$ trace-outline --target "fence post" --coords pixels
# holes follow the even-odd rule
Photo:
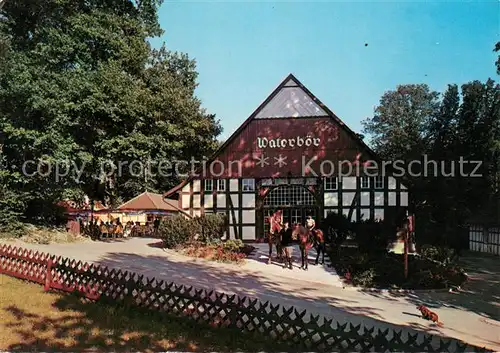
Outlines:
[[[488,242],[489,236],[489,224],[485,222],[484,224],[483,222],[483,232],[482,237],[481,252],[485,252],[488,253],[489,251],[489,240]]]
[[[46,278],[45,283],[44,289],[45,291],[49,291],[51,287],[52,277],[52,272],[53,262],[52,258],[49,258],[47,262]]]

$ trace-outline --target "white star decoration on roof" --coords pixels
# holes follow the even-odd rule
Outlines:
[[[269,157],[265,157],[265,156],[263,153],[262,155],[255,157],[257,161],[256,164],[260,166],[261,167],[263,167],[270,164],[268,161]]]
[[[275,161],[274,165],[278,165],[280,168],[288,164],[284,161],[288,158],[285,156],[284,158],[280,153],[279,157],[274,157]]]

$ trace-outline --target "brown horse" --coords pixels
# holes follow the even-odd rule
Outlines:
[[[272,251],[273,245],[276,247],[277,257],[278,262],[282,258],[282,254],[280,234],[282,227],[282,220],[281,211],[277,210],[273,215],[268,218],[269,222],[270,228],[268,235],[269,255],[268,264],[271,264],[272,255]]]
[[[292,238],[298,240],[301,253],[302,264],[301,268],[304,270],[308,270],[308,254],[309,250],[313,247],[314,241],[313,235],[311,231],[300,224],[295,224],[293,228],[292,234]]]

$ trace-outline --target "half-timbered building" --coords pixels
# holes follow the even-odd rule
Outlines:
[[[228,237],[251,241],[264,237],[267,230],[267,217],[277,210],[282,210],[285,219],[292,223],[304,223],[306,216],[311,215],[319,222],[331,212],[349,215],[353,222],[365,219],[395,218],[405,214],[408,203],[408,191],[397,178],[381,172],[381,161],[363,141],[361,136],[355,133],[291,74],[290,74],[229,138],[212,158],[206,161],[200,169],[176,187],[166,193],[165,198],[178,193],[179,207],[193,216],[211,213],[225,213],[229,221]]]

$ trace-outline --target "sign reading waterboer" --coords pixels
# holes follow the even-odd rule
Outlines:
[[[257,144],[258,148],[275,148],[296,147],[300,147],[304,146],[308,147],[313,146],[320,146],[321,138],[315,138],[308,136],[304,138],[303,137],[289,138],[287,139],[283,138],[269,139],[265,137],[257,137]]]

